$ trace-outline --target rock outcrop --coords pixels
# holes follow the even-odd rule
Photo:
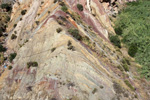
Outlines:
[[[116,49],[110,42],[108,37],[109,33],[115,34],[110,20],[103,3],[98,0],[32,0],[19,0],[14,4],[11,19],[7,30],[9,34],[6,42],[8,48],[7,53],[16,52],[17,54],[16,58],[13,60],[12,64],[13,68],[10,70],[5,69],[5,70],[0,77],[0,100],[148,100],[149,98],[149,83],[145,80],[139,80],[135,77],[139,75],[131,69],[128,73],[123,68],[122,72],[117,66],[123,67],[122,61],[124,57],[122,53],[116,50]],[[73,31],[78,28],[79,34],[82,38],[81,40],[77,38],[68,31],[69,29]],[[79,3],[83,5],[83,11],[81,11],[76,7]],[[66,12],[62,11],[62,6],[66,6],[69,10]],[[12,34],[17,35],[16,39],[11,38]],[[21,15],[21,13],[24,9],[25,14]],[[129,81],[129,85],[125,84]],[[34,65],[32,63],[38,63]]]

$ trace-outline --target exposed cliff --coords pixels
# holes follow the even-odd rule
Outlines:
[[[115,34],[115,33],[110,20],[107,12],[108,8],[104,7],[106,5],[100,0],[19,0],[13,5],[13,9],[10,22],[7,30],[8,34],[8,38],[6,39],[7,49],[7,55],[16,51],[17,55],[13,62],[8,64],[13,66],[12,70],[5,69],[0,78],[0,100],[148,100],[150,93],[149,84],[144,78],[143,80],[139,79],[139,75],[135,71],[138,65],[134,63],[129,64],[126,58],[133,60],[119,50],[119,49],[111,44],[108,37],[109,34]],[[116,2],[122,3],[121,0]],[[80,7],[76,6],[81,3]]]

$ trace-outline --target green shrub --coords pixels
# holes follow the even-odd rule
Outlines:
[[[124,81],[127,86],[132,90],[134,91],[135,89],[130,83],[128,80],[126,80]]]
[[[141,70],[140,71],[143,77],[144,74],[145,78],[146,78],[150,79],[150,63],[149,65],[150,59],[150,52],[149,54],[150,48],[150,22],[149,17],[150,19],[150,13],[149,9],[150,5],[150,0],[137,0],[137,2],[133,2],[127,3],[127,5],[119,14],[115,23],[115,27],[119,29],[116,29],[116,31],[123,31],[121,32],[116,32],[117,34],[123,33],[121,34],[122,40],[122,42],[128,46],[129,48],[128,53],[131,57],[135,57],[136,62],[137,62],[143,66]],[[133,44],[135,45],[132,45]]]
[[[14,34],[12,34],[11,38],[12,40],[17,38],[18,37]]]
[[[28,10],[22,10],[21,13],[23,15],[25,15],[27,11]]]
[[[5,52],[6,50],[7,49],[0,44],[0,52]]]
[[[4,3],[6,4],[1,4],[1,8],[4,9],[8,10],[6,11],[11,11],[12,9],[11,4],[10,4]]]
[[[128,54],[132,57],[134,57],[137,52],[138,49],[136,45],[134,44],[133,44],[129,47],[128,52]]]
[[[9,61],[12,62],[13,60],[13,58],[14,60],[17,55],[17,53],[11,53],[9,56]]]
[[[82,40],[82,36],[80,35],[78,30],[76,29],[72,29],[71,27],[68,31],[72,36],[78,40]]]
[[[56,29],[57,33],[59,33],[63,30],[60,28],[58,28]]]
[[[121,48],[121,42],[118,36],[117,35],[115,36],[110,36],[109,38],[112,43],[116,46],[120,48]]]
[[[68,9],[65,5],[61,7],[61,10],[65,12],[69,11],[68,10]]]
[[[38,65],[38,63],[34,61],[35,62],[29,61],[31,62],[27,62],[27,68],[30,68],[32,66],[33,67],[37,67]]]
[[[79,11],[83,11],[83,6],[81,4],[77,4],[77,7]]]
[[[117,35],[122,35],[122,28],[121,27],[117,27],[116,29],[115,27],[115,31]]]

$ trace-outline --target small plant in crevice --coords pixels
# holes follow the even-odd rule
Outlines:
[[[71,41],[69,39],[67,46],[68,46],[68,50],[70,50],[75,51],[75,47],[73,46],[72,45]]]
[[[53,3],[55,3],[59,0],[54,0]]]
[[[37,24],[35,25],[39,25],[39,21],[34,22]]]
[[[8,16],[6,16],[7,23],[9,20],[10,22],[10,17]]]
[[[27,62],[27,68],[30,68],[31,66],[34,67],[38,67],[38,63],[34,61],[29,61],[31,62]]]
[[[94,95],[97,91],[97,88],[94,88],[92,92]]]
[[[103,89],[105,87],[101,85],[100,84],[100,89]]]
[[[17,34],[17,31],[14,31],[15,34]]]
[[[12,62],[13,60],[13,58],[14,60],[17,55],[17,53],[11,53],[9,56],[9,61]]]
[[[57,33],[60,33],[62,30],[62,28],[58,28],[56,29]]]
[[[12,66],[8,66],[8,69],[11,70],[12,68]]]
[[[12,40],[17,38],[18,37],[14,34],[12,34],[11,37]]]
[[[17,25],[18,24],[14,24],[13,28],[14,26],[14,29]]]
[[[53,52],[57,49],[55,47],[51,49],[51,52]]]
[[[135,89],[128,80],[126,80],[124,81],[127,86],[132,90],[134,91]]]
[[[67,12],[68,10],[68,9],[64,4],[61,8],[62,11]]]
[[[23,15],[25,15],[27,11],[28,10],[22,10],[21,13]]]

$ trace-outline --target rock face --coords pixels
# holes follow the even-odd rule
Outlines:
[[[7,29],[9,33],[7,40],[8,53],[13,51],[17,52],[17,56],[12,63],[14,69],[10,70],[5,70],[2,74],[0,78],[0,100],[148,100],[149,98],[149,87],[147,81],[143,79],[142,81],[134,77],[138,74],[131,71],[127,72],[121,71],[115,66],[122,66],[122,62],[123,56],[120,52],[115,51],[114,47],[109,41],[108,37],[108,33],[114,33],[111,23],[104,7],[102,3],[98,0],[29,0],[18,0],[14,5],[10,23]],[[68,30],[73,28],[79,29],[79,33],[82,37],[82,40],[78,40],[69,34]],[[69,11],[66,13],[61,10],[62,4],[64,7],[64,3],[67,7]],[[78,3],[82,4],[84,9],[83,11],[79,11],[77,7]],[[129,88],[125,83],[124,80],[128,80],[128,82],[135,88],[133,89]],[[37,62],[39,66],[28,65],[29,62]],[[17,38],[12,40],[11,38],[12,34],[16,34]],[[21,11],[27,10],[26,14],[21,16]],[[14,24],[17,26],[14,28]]]

